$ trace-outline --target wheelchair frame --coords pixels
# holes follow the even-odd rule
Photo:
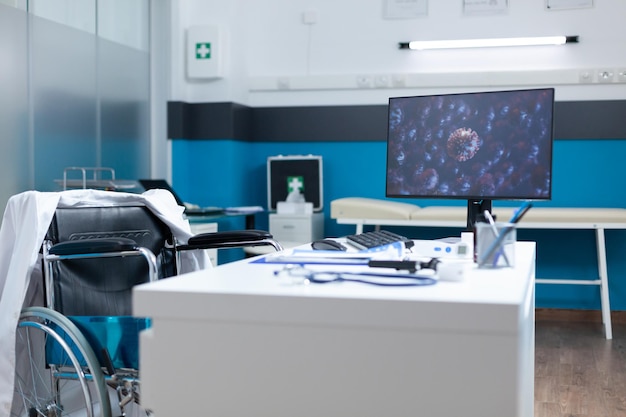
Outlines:
[[[55,309],[55,286],[53,265],[64,262],[94,258],[143,257],[148,267],[148,282],[159,278],[159,268],[156,255],[149,249],[138,245],[135,240],[127,237],[106,235],[107,236],[55,243],[45,240],[42,245],[42,259],[44,275],[45,307],[26,307],[21,312],[16,335],[23,348],[17,353],[29,359],[16,364],[16,372],[12,416],[38,416],[55,417],[63,415],[78,415],[111,417],[113,403],[110,388],[117,392],[117,406],[123,416],[132,404],[131,411],[144,415],[151,413],[141,408],[139,393],[139,368],[121,365],[104,348],[99,358],[97,351],[107,344],[96,340],[79,318],[64,315]],[[185,245],[178,245],[171,233],[168,249],[174,253],[174,275],[180,271],[180,255],[182,251],[202,249],[269,245],[280,251],[282,247],[268,232],[257,230],[238,231],[206,233],[192,237]],[[146,319],[125,317],[138,325],[133,337],[137,339],[139,331],[149,325]],[[123,316],[110,316],[121,321]]]
[[[95,331],[91,328],[89,320],[99,316],[84,316],[78,317],[66,316],[55,309],[55,272],[53,266],[58,262],[88,259],[142,257],[148,266],[148,278],[145,282],[158,279],[157,257],[149,248],[139,246],[132,238],[106,236],[56,243],[46,240],[42,243],[42,258],[44,274],[45,307],[27,307],[20,314],[17,336],[28,352],[29,360],[25,366],[16,370],[16,387],[14,397],[14,412],[18,415],[39,415],[51,417],[76,413],[90,417],[98,415],[105,417],[112,416],[112,401],[107,387],[113,388],[117,394],[117,405],[122,416],[126,415],[128,405],[135,402],[139,408],[139,380],[138,362],[135,367],[120,365],[115,367],[107,348],[106,340],[110,337],[108,327],[101,327]],[[170,233],[164,237],[163,247],[168,238],[171,242],[175,253],[175,240]],[[113,327],[117,327],[120,317],[111,316]],[[146,322],[142,319],[126,317],[132,323]],[[119,346],[132,343],[120,336]],[[179,260],[176,255],[174,273],[178,272]],[[138,341],[139,323],[137,329],[131,337]],[[138,408],[137,413],[146,415],[150,412]],[[102,340],[93,335],[100,333]],[[159,220],[149,214],[154,222]],[[101,349],[100,359],[97,353]],[[135,343],[133,349],[138,350]]]

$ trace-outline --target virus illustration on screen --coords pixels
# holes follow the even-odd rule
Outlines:
[[[449,137],[447,143],[447,154],[458,161],[463,162],[472,159],[476,154],[480,148],[480,138],[476,132],[469,128],[457,128]]]

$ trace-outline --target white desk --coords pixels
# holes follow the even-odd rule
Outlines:
[[[158,417],[183,415],[320,417],[325,416],[448,416],[481,417],[490,416],[525,417],[533,415],[534,376],[534,301],[535,243],[523,242],[516,246],[516,265],[515,269],[485,270],[472,269],[464,282],[442,282],[429,287],[385,288],[355,283],[288,285],[272,275],[282,265],[270,264],[251,264],[246,260],[137,287],[134,292],[134,314],[153,317],[153,327],[140,335],[142,401]]]

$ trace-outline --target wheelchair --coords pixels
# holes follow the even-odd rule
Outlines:
[[[179,244],[170,229],[144,205],[95,207],[57,207],[41,248],[44,306],[31,306],[23,308],[20,314],[16,335],[16,371],[11,416],[84,416],[149,415],[150,411],[141,408],[138,348],[139,332],[150,327],[150,318],[132,317],[132,289],[135,285],[175,276],[181,268],[181,254],[195,250],[269,245],[278,251],[283,248],[267,232],[256,230],[207,233],[191,237],[185,244]],[[165,367],[163,372],[172,372]]]

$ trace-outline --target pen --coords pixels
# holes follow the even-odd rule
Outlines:
[[[515,211],[509,222],[514,224],[520,221],[521,219],[525,214],[532,206],[532,202],[528,201]]]
[[[498,235],[498,231],[493,218],[489,211],[487,210],[485,210],[483,214],[484,214],[484,216],[487,220],[490,225],[494,235],[497,239]]]
[[[484,216],[487,220],[490,225],[495,238],[497,239],[499,236],[498,230],[491,214],[488,210],[484,210]],[[508,258],[506,254],[502,249],[499,253],[502,255],[507,265],[509,266],[511,265]],[[497,259],[498,253],[494,259],[494,265],[497,261]]]

